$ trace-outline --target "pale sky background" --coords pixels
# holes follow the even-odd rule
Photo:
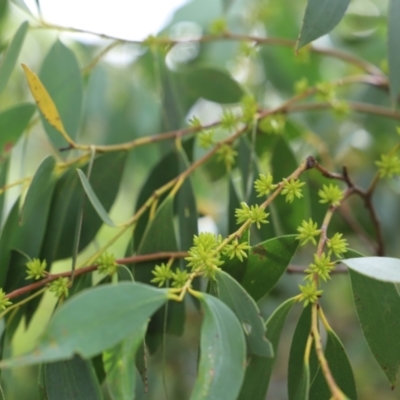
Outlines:
[[[111,1],[87,0],[40,0],[42,15],[47,22],[68,27],[73,27],[106,34],[124,39],[133,40],[142,40],[150,34],[155,34],[167,23],[172,16],[175,10],[181,7],[188,0],[115,0]],[[24,0],[28,7],[36,13],[37,10],[35,0]]]

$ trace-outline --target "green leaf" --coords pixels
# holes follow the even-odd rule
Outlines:
[[[400,14],[400,2],[397,0],[390,0],[388,10],[388,56],[389,72],[390,94],[393,102],[396,102],[397,97],[400,93],[400,78],[398,72],[400,69],[400,44],[398,39],[400,35],[400,26],[399,22]]]
[[[254,355],[250,358],[250,361],[246,369],[245,377],[238,400],[265,400],[267,393],[274,363],[276,359],[279,342],[282,329],[287,316],[296,300],[292,298],[287,300],[283,303],[275,310],[266,323],[267,336],[273,347],[274,358],[261,357]]]
[[[327,333],[327,341],[325,351],[325,357],[327,361],[333,377],[340,389],[352,400],[357,400],[357,395],[353,371],[345,350],[340,340],[333,331],[329,330]],[[312,383],[310,390],[310,400],[330,400],[332,396],[321,369],[319,369]]]
[[[140,246],[138,250],[138,254],[149,254],[157,252],[170,251],[176,251],[178,250],[173,221],[173,205],[174,199],[172,196],[168,196],[159,207],[156,212],[153,219],[149,223],[145,232]],[[146,268],[143,263],[136,267],[135,268],[135,279],[141,282],[149,283],[154,277],[150,268]],[[161,263],[158,260],[156,264]]]
[[[350,0],[308,0],[306,9],[299,38],[296,46],[297,50],[314,40],[330,32],[340,21],[344,15],[349,4]]]
[[[13,290],[25,285],[25,262],[10,265],[10,260],[11,254],[11,250],[16,250],[25,254],[32,258],[39,257],[40,251],[45,234],[48,218],[51,200],[56,181],[54,173],[55,165],[55,161],[50,155],[41,164],[35,174],[30,185],[23,207],[27,212],[23,211],[21,217],[19,209],[19,198],[14,205],[5,224],[0,242],[0,261],[2,266],[0,274],[0,287],[2,287],[7,291]],[[6,281],[4,281],[6,275]]]
[[[252,247],[248,256],[247,267],[243,278],[240,282],[244,289],[257,301],[269,292],[275,285],[285,271],[293,256],[297,249],[299,242],[294,235],[289,235],[271,239]]]
[[[6,185],[8,173],[9,172],[10,158],[8,155],[5,159],[5,160],[1,166],[0,175],[0,188],[2,188]],[[0,226],[3,226],[3,212],[5,196],[5,192],[1,192],[3,193],[0,193]]]
[[[84,360],[76,354],[71,360],[61,361],[45,364],[44,369],[45,381],[46,399],[51,400],[99,400],[103,399],[101,389],[90,361]]]
[[[29,24],[28,24],[27,20],[21,24],[10,43],[0,63],[0,93],[3,91],[15,66],[24,41]]]
[[[46,193],[50,198],[55,182],[55,159],[51,156],[47,156],[39,166],[33,178],[26,195],[20,216],[20,225],[26,224],[29,220],[32,214],[37,211],[41,201],[43,201],[43,193]]]
[[[190,400],[197,400],[220,399],[229,400],[236,400],[243,380],[245,368],[245,341],[243,331],[238,320],[230,309],[222,302],[213,296],[201,293],[197,297],[201,302],[204,312],[204,318],[201,333],[200,351],[201,351],[197,378]]]
[[[3,268],[0,268],[0,287],[4,288],[8,271],[11,254],[11,250],[15,241],[17,228],[18,224],[19,214],[19,204],[18,199],[14,204],[9,213],[6,219],[1,233],[0,242],[0,264]]]
[[[148,388],[148,375],[147,360],[146,347],[144,339],[136,352],[136,356],[135,361],[136,368],[140,376],[144,386],[145,391],[147,392]]]
[[[357,313],[365,338],[372,353],[393,386],[395,385],[397,373],[400,361],[400,344],[398,339],[400,336],[400,320],[398,317],[400,314],[400,296],[393,283],[378,281],[349,269],[355,305]],[[346,253],[346,257],[360,257],[361,255],[354,251],[350,250]]]
[[[85,174],[79,169],[77,169],[78,174],[85,192],[94,208],[103,222],[112,227],[116,227],[116,225],[110,218],[108,214],[102,205],[92,188]]]
[[[46,259],[49,266],[56,260],[71,257],[78,214],[78,209],[84,192],[76,171],[76,166],[72,166],[61,176],[56,185],[52,199],[48,225],[41,254],[41,259]],[[110,211],[118,192],[126,158],[126,152],[111,152],[95,158],[90,179],[91,186],[106,211]],[[90,202],[85,202],[83,213],[84,216],[82,226],[79,250],[83,249],[91,242],[102,225],[102,221]],[[86,164],[83,170],[88,169]]]
[[[309,194],[307,185],[302,187],[303,198],[297,198],[291,203],[287,203],[284,195],[280,195],[274,200],[271,212],[271,218],[276,224],[275,228],[280,235],[293,233],[297,232],[297,227],[301,225],[301,222],[309,217]],[[280,136],[276,142],[272,156],[271,164],[273,172],[274,182],[278,182],[287,177],[298,167],[298,163],[289,145],[285,139]],[[299,179],[304,180],[304,175]]]
[[[225,272],[220,269],[216,275],[218,286],[218,298],[224,302],[233,311],[240,322],[244,331],[247,344],[248,353],[264,357],[272,357],[273,353],[271,345],[265,338],[265,328],[262,321],[259,310],[255,302],[237,282],[237,281]]]
[[[35,104],[27,103],[23,103],[12,107],[0,113],[0,152],[6,150],[6,146],[16,143],[21,135],[24,131],[28,124],[36,108]]]
[[[234,232],[238,229],[238,226],[236,222],[235,211],[237,209],[241,207],[239,198],[233,182],[232,176],[229,176],[229,191],[228,214],[228,234],[230,234]]]
[[[118,284],[105,284],[95,288],[82,291],[64,303],[57,309],[41,337],[37,346],[31,353],[12,359],[2,361],[2,367],[11,367],[32,364],[49,361],[55,361],[69,359],[76,353],[85,358],[91,357],[115,345],[123,339],[144,325],[148,319],[167,299],[167,291],[136,283],[123,282]]]
[[[39,77],[55,104],[59,113],[66,131],[73,140],[76,138],[80,122],[83,93],[83,88],[80,68],[73,52],[57,39],[52,47],[43,62],[40,72]],[[57,149],[66,145],[64,138],[41,116],[44,127],[51,141]]]
[[[310,383],[310,362],[305,363],[304,356],[306,344],[311,331],[311,306],[309,306],[304,309],[296,327],[291,346],[289,359],[288,380],[288,396],[289,400],[297,400],[308,399]],[[310,355],[315,354],[312,347]]]
[[[107,384],[108,389],[112,398],[116,400],[130,400],[135,398],[136,370],[135,363],[137,351],[144,339],[145,332],[148,324],[146,323],[140,327],[133,333],[123,340],[113,348],[103,353],[104,368],[105,368]]]
[[[168,196],[157,210],[154,217],[149,223],[145,232],[137,254],[149,254],[166,251],[176,251],[178,250],[173,221],[173,209],[174,197]],[[183,333],[184,323],[184,303],[180,302],[170,301],[166,307],[158,311],[152,318],[149,324],[146,341],[150,351],[154,352],[161,343],[165,325],[164,319],[167,318],[166,331],[173,334],[180,335]],[[157,264],[160,264],[163,260],[144,262],[134,268],[134,274],[135,280],[146,283],[150,283],[154,276],[151,272]],[[173,269],[177,267],[178,263],[174,263]]]
[[[243,91],[238,83],[226,72],[214,68],[204,67],[197,67],[197,68],[186,71],[182,74],[181,79],[186,95],[194,102],[200,98],[223,104],[239,102],[243,95]]]
[[[156,164],[146,178],[144,182],[145,182],[139,193],[137,203],[135,207],[135,212],[142,207],[148,199],[154,192],[156,190],[174,178],[179,174],[179,159],[176,150],[169,153]],[[136,251],[139,247],[148,223],[149,212],[146,212],[139,220],[135,229],[133,237],[133,246]],[[164,199],[163,195],[160,200],[160,202]]]
[[[198,234],[198,217],[196,200],[191,179],[187,178],[180,188],[176,196],[176,203],[179,225],[179,249],[182,251],[186,251],[193,245],[193,237]],[[180,172],[182,172],[188,168],[189,164],[186,155],[183,151],[179,151],[179,160]]]
[[[345,259],[341,261],[351,269],[361,274],[380,281],[396,283],[400,283],[400,259],[385,257],[362,257],[358,258]]]

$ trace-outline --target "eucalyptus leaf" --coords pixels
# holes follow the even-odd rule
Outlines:
[[[242,327],[232,311],[222,302],[218,299],[210,295],[200,293],[197,297],[201,302],[204,312],[204,317],[201,334],[200,353],[201,351],[197,378],[195,384],[190,400],[215,400],[219,399],[230,400],[236,400],[244,377],[245,367],[245,341]]]
[[[76,354],[71,360],[61,361],[45,364],[44,369],[45,385],[46,399],[51,400],[68,400],[72,399],[81,400],[103,400],[101,389],[90,361],[84,360]]]
[[[118,284],[105,284],[93,289],[84,290],[64,303],[56,311],[40,338],[37,347],[30,353],[0,362],[1,367],[12,367],[54,361],[71,359],[76,352],[84,358],[91,357],[115,345],[144,325],[148,319],[167,299],[167,291],[136,283],[123,282]]]
[[[79,169],[77,169],[78,174],[85,192],[89,199],[92,205],[97,212],[99,216],[103,221],[103,222],[112,227],[115,227],[116,225],[111,219],[99,200],[92,188],[89,181],[84,173]]]
[[[400,26],[399,22],[400,14],[400,2],[397,0],[390,0],[388,10],[388,36],[387,40],[388,46],[388,58],[389,74],[390,92],[392,100],[395,103],[400,93],[400,78],[398,72],[400,69],[400,44],[398,39],[400,35]]]
[[[15,66],[25,38],[29,25],[27,21],[26,21],[21,24],[10,43],[0,63],[0,93],[3,91]]]
[[[214,68],[206,67],[199,67],[186,71],[180,75],[179,74],[186,95],[194,102],[198,99],[201,98],[222,104],[239,102],[244,93],[239,84],[226,72]]]
[[[366,340],[371,351],[392,385],[396,383],[396,377],[400,362],[400,344],[398,339],[400,336],[400,321],[398,317],[400,314],[400,297],[393,283],[387,282],[381,282],[354,271],[350,269],[350,274],[354,299],[358,317]]]
[[[135,211],[139,210],[145,203],[148,199],[155,191],[166,183],[174,178],[178,175],[180,170],[179,157],[176,151],[171,151],[162,158],[159,161],[152,169],[144,181],[144,183],[140,190],[135,208]],[[139,247],[148,223],[149,212],[147,212],[142,215],[137,224],[133,236],[133,246],[136,251]],[[161,203],[165,196],[161,196],[159,202]]]
[[[380,281],[396,283],[400,283],[400,259],[385,257],[361,257],[359,258],[352,258],[343,260],[342,262],[354,271],[366,276]]]
[[[168,196],[158,208],[153,218],[149,223],[146,229],[137,254],[150,254],[160,252],[173,252],[178,250],[173,221],[173,211],[174,197]],[[151,353],[155,352],[162,342],[162,338],[165,333],[163,328],[166,328],[166,332],[181,336],[183,332],[185,316],[184,313],[184,302],[169,302],[166,306],[158,311],[151,319],[147,333],[146,342]],[[150,284],[154,276],[152,272],[155,266],[160,264],[163,260],[145,262],[134,266],[134,277],[137,281]],[[171,269],[179,268],[178,263],[174,263]]]
[[[107,386],[112,398],[116,400],[130,400],[135,397],[136,371],[135,361],[136,359],[136,353],[144,338],[145,333],[147,326],[146,322],[142,327],[140,327],[133,333],[124,339],[113,348],[103,353],[104,366],[106,374]]]
[[[273,357],[273,351],[270,343],[265,338],[265,328],[257,306],[255,302],[237,282],[237,281],[225,272],[221,270],[216,275],[218,286],[218,298],[228,305],[241,323],[244,331],[247,344],[248,353],[264,357]]]
[[[288,400],[304,400],[308,399],[310,386],[310,361],[305,362],[304,355],[307,341],[310,335],[311,327],[311,306],[307,306],[302,312],[294,333],[290,350],[288,374]],[[310,356],[315,354],[311,348]]]
[[[72,253],[74,237],[77,222],[79,206],[84,192],[74,165],[63,173],[57,181],[51,201],[50,215],[43,246],[40,257],[46,260],[49,266],[56,260],[70,257]],[[112,152],[95,157],[90,178],[91,186],[104,209],[108,212],[115,201],[119,188],[126,159],[126,152]],[[79,251],[86,247],[94,238],[103,223],[90,202],[85,202],[83,212],[84,217],[81,231]],[[89,164],[80,167],[86,171]]]
[[[245,400],[249,399],[256,400],[265,400],[267,393],[273,367],[277,357],[277,352],[282,329],[287,316],[292,307],[296,299],[290,298],[280,305],[272,314],[265,324],[268,338],[273,347],[274,354],[274,358],[261,357],[255,355],[251,356],[248,366],[247,366],[244,380],[238,400]]]
[[[269,292],[275,285],[285,271],[293,256],[297,249],[299,242],[294,235],[289,235],[271,239],[252,247],[249,253],[246,270],[244,275],[240,282],[244,289],[257,301]]]
[[[344,15],[351,0],[308,0],[300,34],[296,47],[299,49],[314,40],[330,32],[340,21]]]
[[[51,48],[44,60],[40,70],[39,77],[56,106],[66,131],[73,140],[76,138],[80,122],[83,94],[83,87],[81,73],[75,54],[58,39]],[[46,121],[42,115],[42,122],[47,133],[51,141],[56,148],[64,147],[67,144],[61,134]]]
[[[25,130],[36,108],[34,104],[28,103],[23,103],[13,106],[5,110],[0,113],[0,152],[6,150],[10,145],[14,145],[18,140],[22,134]]]
[[[357,394],[354,376],[351,365],[343,345],[334,331],[330,330],[327,333],[327,341],[325,351],[325,357],[328,363],[330,370],[335,381],[341,390],[352,400],[357,400]],[[332,395],[330,390],[323,375],[321,368],[320,368],[312,382],[310,389],[310,400],[330,400]]]

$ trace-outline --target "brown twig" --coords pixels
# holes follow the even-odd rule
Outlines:
[[[346,199],[352,195],[357,195],[363,200],[364,204],[370,215],[371,220],[374,227],[376,239],[376,245],[373,246],[375,253],[379,256],[384,256],[384,244],[382,228],[374,206],[372,200],[373,190],[370,189],[364,190],[359,187],[350,179],[347,168],[343,166],[343,172],[340,174],[328,171],[324,167],[317,163],[316,162],[315,168],[320,171],[322,175],[330,179],[335,179],[343,181],[347,184],[348,188],[344,196]],[[371,245],[369,237],[365,234],[356,221],[352,218],[350,225],[356,227],[355,232],[357,234]],[[372,182],[376,181],[375,176]],[[348,217],[347,221],[351,221]],[[375,188],[375,185],[371,187]]]
[[[389,118],[397,120],[400,120],[400,113],[387,108],[369,104],[365,103],[353,102],[347,102],[350,109],[361,113],[372,114]],[[315,110],[313,111],[321,110],[325,110],[333,108],[333,103],[325,102],[323,103],[311,103],[301,104],[295,105],[289,108],[288,112],[292,113],[297,112],[301,112]]]
[[[142,262],[173,258],[174,259],[183,258],[187,256],[187,252],[160,252],[156,253],[142,255],[137,255],[119,259],[115,260],[117,264],[125,264],[142,263]],[[25,286],[21,288],[15,290],[7,294],[7,297],[10,299],[18,297],[37,289],[38,289],[57,279],[61,277],[70,277],[73,271],[67,271],[62,273],[54,274],[50,274],[45,278],[41,280]],[[76,277],[88,273],[95,271],[98,267],[98,263],[93,265],[87,266],[82,268],[76,269],[74,275]]]
[[[291,39],[267,37],[261,37],[250,35],[238,34],[231,32],[226,32],[219,35],[204,35],[198,38],[187,38],[175,40],[167,37],[157,37],[153,38],[152,43],[160,45],[170,46],[181,43],[199,42],[203,43],[219,41],[243,41],[252,42],[261,45],[273,45],[292,48],[295,49],[296,45],[296,41]],[[371,75],[383,77],[385,76],[381,70],[376,66],[349,53],[334,49],[326,48],[315,45],[311,45],[307,48],[312,52],[341,60],[357,67]],[[129,43],[141,45],[146,45],[146,41],[130,40],[82,29],[70,27],[63,27],[41,21],[41,25],[34,27],[36,29],[52,29],[94,35],[100,38],[115,41],[121,43]]]

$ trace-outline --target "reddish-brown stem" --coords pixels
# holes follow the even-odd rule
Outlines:
[[[119,259],[115,260],[117,264],[129,264],[138,263],[163,259],[179,258],[183,258],[187,256],[187,252],[160,252],[156,253],[142,255],[137,255]],[[61,277],[68,277],[72,275],[72,271],[67,271],[62,273],[54,274],[50,274],[45,278],[39,281],[33,283],[21,288],[15,290],[7,294],[7,297],[10,299],[18,297],[37,289],[42,287],[55,280]],[[98,268],[98,264],[92,265],[77,269],[74,273],[75,277],[88,273],[95,271]]]
[[[379,256],[384,256],[384,243],[382,229],[374,206],[372,202],[372,197],[373,191],[369,190],[364,190],[354,184],[350,178],[346,167],[343,167],[343,172],[340,174],[328,171],[322,166],[316,162],[315,168],[321,172],[323,176],[332,179],[340,180],[346,183],[348,187],[347,191],[345,193],[345,198],[355,194],[361,198],[370,215],[371,220],[374,227],[376,239],[376,246],[374,246],[375,253]],[[367,239],[370,245],[369,237],[363,233],[359,236],[365,240]],[[356,234],[360,232],[359,224],[355,230]],[[351,226],[355,226],[355,220],[352,218]]]

